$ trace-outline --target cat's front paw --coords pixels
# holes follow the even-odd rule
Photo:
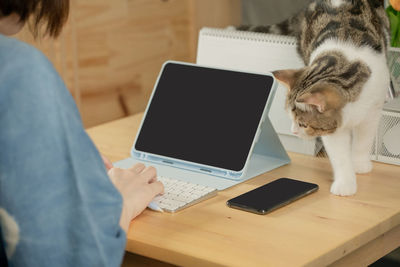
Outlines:
[[[341,196],[348,196],[353,195],[356,193],[357,189],[357,183],[354,181],[345,181],[337,180],[339,181],[334,181],[331,186],[330,192],[333,194]]]
[[[361,174],[365,173],[369,173],[372,169],[372,164],[371,160],[366,160],[364,161],[355,161],[353,162],[354,170],[357,173]]]

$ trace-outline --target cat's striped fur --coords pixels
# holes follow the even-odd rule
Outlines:
[[[298,51],[307,66],[309,62],[310,56],[313,51],[326,40],[333,38],[344,41],[350,41],[357,46],[369,46],[378,52],[381,52],[387,48],[386,32],[389,32],[389,23],[385,12],[383,8],[383,0],[343,0],[337,1],[323,0],[314,0],[309,5],[296,15],[280,23],[266,26],[241,26],[236,29],[242,30],[295,36],[298,42]],[[339,2],[341,5],[336,4]]]
[[[386,62],[386,53],[389,39],[389,24],[383,5],[383,0],[314,0],[298,14],[278,24],[269,26],[242,26],[237,29],[296,36],[298,52],[305,64],[305,68],[274,71],[274,76],[289,88],[286,106],[293,121],[292,132],[304,137],[321,136],[334,169],[334,182],[331,188],[331,192],[338,195],[351,195],[357,191],[355,172],[360,173],[369,172],[372,167],[369,157],[370,150],[378,123],[386,92],[389,85],[389,75]]]

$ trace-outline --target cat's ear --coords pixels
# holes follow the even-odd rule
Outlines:
[[[299,76],[302,71],[302,69],[284,69],[286,70],[281,70],[273,71],[272,73],[277,80],[282,83],[290,90],[292,89]]]
[[[297,103],[302,103],[310,105],[315,106],[320,113],[333,109],[337,109],[344,106],[343,98],[339,92],[338,89],[332,86],[326,86],[315,89],[310,92],[305,93],[299,96],[296,100]]]
[[[301,103],[309,105],[315,106],[320,113],[322,113],[325,111],[326,107],[326,102],[325,98],[322,93],[318,92],[314,93],[306,93],[298,97],[296,100],[297,103]]]

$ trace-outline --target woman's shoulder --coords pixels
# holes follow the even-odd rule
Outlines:
[[[52,69],[52,65],[44,54],[36,48],[24,42],[18,40],[12,37],[8,37],[0,34],[0,62],[2,63],[0,66],[0,75],[6,73],[14,72],[19,72],[25,70],[35,70],[36,72],[41,69],[48,70]]]
[[[41,51],[34,47],[28,44],[11,37],[0,35],[0,82],[0,94],[13,94],[15,93],[9,90],[11,87],[18,88],[18,92],[26,92],[34,91],[37,97],[40,93],[47,94],[51,88],[59,87],[62,83],[61,78],[53,65]],[[55,89],[53,89],[54,94]]]
[[[50,101],[43,101],[43,99],[65,97],[68,91],[65,87],[64,83],[51,62],[46,57],[44,54],[34,47],[13,38],[2,36],[0,35],[0,99],[0,112],[2,104],[9,105],[6,101],[21,104],[23,101],[25,104],[30,103],[44,102],[41,105],[53,105],[54,103]]]

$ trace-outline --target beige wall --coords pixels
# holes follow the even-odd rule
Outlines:
[[[169,59],[193,62],[195,60],[198,30],[203,26],[223,27],[240,24],[241,18],[241,6],[239,0],[97,0],[71,0],[71,10],[69,20],[60,37],[56,40],[45,38],[41,40],[33,40],[28,30],[25,30],[16,37],[35,45],[48,56],[64,79],[68,88],[74,97],[79,108],[86,127],[102,123],[144,110],[162,63]]]

